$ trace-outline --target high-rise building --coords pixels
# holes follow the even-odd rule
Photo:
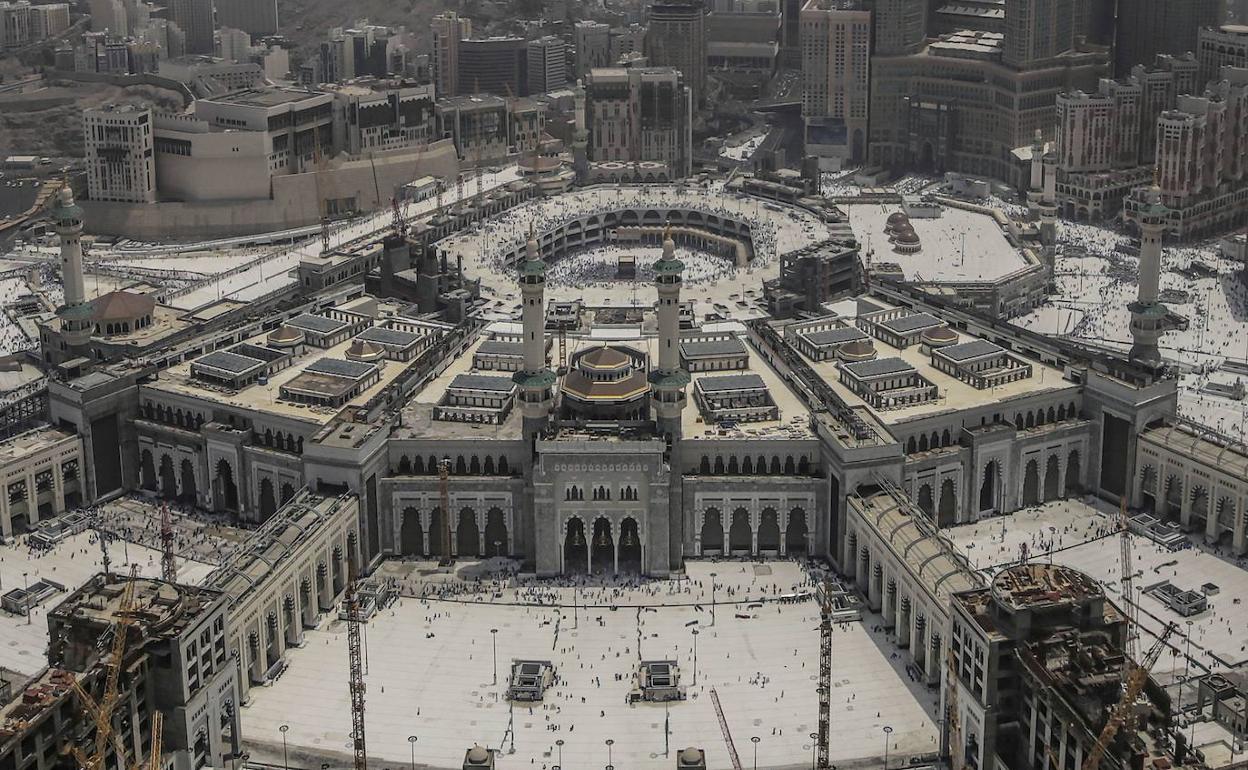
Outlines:
[[[128,105],[113,105],[101,108],[84,110],[83,115],[89,198],[96,201],[115,201],[137,203],[150,203],[156,200],[156,172],[153,139],[152,110]]]
[[[458,70],[458,93],[462,95],[487,94],[520,96],[528,93],[527,74],[526,40],[518,37],[499,37],[467,39],[459,41]]]
[[[433,56],[431,64],[434,84],[438,97],[445,97],[459,94],[459,83],[458,79],[460,42],[471,36],[472,28],[470,19],[461,17],[453,11],[448,11],[434,17],[431,24],[433,35]]]
[[[1226,0],[1118,0],[1114,69],[1116,75],[1123,76],[1137,65],[1151,63],[1157,54],[1179,55],[1197,50],[1197,31],[1203,27],[1218,27],[1225,21]]]
[[[805,126],[806,154],[834,160],[838,163],[861,162],[867,155],[871,46],[871,12],[854,3],[841,0],[808,0],[801,11],[803,92],[802,110]]]
[[[926,32],[926,10],[923,3],[912,0],[865,0],[863,7],[871,12],[873,27],[873,36],[871,42],[872,55],[885,56],[913,54],[922,48]]]
[[[1079,91],[1059,95],[1056,101],[1058,128],[1057,148],[1059,167],[1066,172],[1098,172],[1139,165],[1142,87],[1138,82],[1101,79],[1097,93],[1090,94]]]
[[[31,28],[32,40],[43,40],[59,34],[69,28],[71,21],[68,3],[54,3],[52,4],[36,5],[31,7]]]
[[[242,62],[250,60],[251,48],[251,35],[243,30],[222,26],[216,33],[218,45],[218,55],[227,61]]]
[[[25,0],[10,2],[0,2],[0,50],[6,50],[27,45],[32,41],[31,4]]]
[[[566,68],[566,45],[562,39],[554,36],[547,36],[527,42],[526,56],[528,94],[542,94],[561,88],[567,83]]]
[[[585,84],[586,99],[585,124],[588,134],[588,153],[590,161],[653,162],[664,163],[672,179],[690,174],[692,158],[692,95],[681,73],[672,68],[602,68],[591,70]]]
[[[1248,67],[1248,25],[1227,25],[1216,27],[1203,27],[1198,31],[1196,55],[1200,68],[1199,73],[1201,86],[1217,78],[1223,66]]]
[[[646,35],[646,28],[640,25],[635,24],[627,27],[617,27],[609,29],[609,37],[608,66],[616,66],[621,58],[629,54],[644,51]]]
[[[186,36],[186,53],[191,54],[212,54],[214,50],[214,7],[213,0],[167,0],[167,18],[176,23]]]
[[[871,61],[870,146],[871,163],[898,170],[920,168],[937,173],[949,171],[992,177],[1019,186],[1019,167],[1011,160],[1014,150],[1032,144],[1037,130],[1052,137],[1057,94],[1074,90],[1094,91],[1099,79],[1108,75],[1108,57],[1105,50],[1071,51],[1022,69],[1004,64],[1002,34],[978,32],[946,35],[928,44],[920,53],[908,56],[876,57]]]
[[[577,79],[585,78],[591,68],[608,66],[611,62],[610,55],[610,25],[588,20],[576,22],[574,29],[575,75]]]
[[[254,36],[275,35],[279,30],[277,0],[215,0],[217,20],[218,24],[243,30]]]
[[[705,11],[702,0],[666,0],[650,5],[649,24],[645,41],[645,52],[650,65],[657,67],[672,67],[680,71],[693,96],[695,106],[701,106],[705,99],[707,54],[704,17]]]
[[[1073,48],[1075,40],[1075,12],[1076,0],[1005,0],[1005,17],[1004,62],[1008,65],[1019,68],[1028,68],[1039,62],[1047,61]]]

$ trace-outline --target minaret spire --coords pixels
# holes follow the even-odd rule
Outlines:
[[[531,437],[544,427],[548,419],[553,400],[554,373],[546,366],[544,289],[546,265],[539,257],[537,237],[531,222],[525,250],[525,259],[519,267],[519,279],[522,296],[522,332],[523,370],[515,374],[514,380],[519,387],[525,435]]]
[[[1163,204],[1155,170],[1154,183],[1146,190],[1144,203],[1139,212],[1140,239],[1137,299],[1128,306],[1131,312],[1130,330],[1134,341],[1130,354],[1133,360],[1150,363],[1159,363],[1161,359],[1157,343],[1162,333],[1172,328],[1167,307],[1159,300],[1159,287],[1161,268],[1162,240],[1169,211]]]
[[[61,334],[66,344],[71,348],[82,347],[89,343],[93,328],[90,305],[86,302],[81,237],[83,226],[83,211],[75,202],[72,189],[66,181],[59,191],[56,202],[51,211],[51,215],[60,243],[62,281],[64,288],[64,305],[57,309],[57,314],[61,321]]]
[[[680,294],[684,264],[675,256],[675,246],[669,223],[664,229],[661,258],[654,265],[657,297],[658,342],[659,346],[658,363],[651,373],[652,396],[657,424],[661,431],[673,439],[680,438],[681,413],[686,403],[685,388],[690,379],[688,373],[680,369],[679,337],[679,316]]]

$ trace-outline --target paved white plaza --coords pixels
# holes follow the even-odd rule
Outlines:
[[[1180,629],[1171,638],[1171,654],[1163,653],[1153,671],[1159,674],[1183,673],[1190,631],[1192,670],[1229,668],[1248,661],[1248,573],[1242,564],[1197,547],[1172,552],[1142,537],[1132,535],[1132,554],[1135,570],[1134,587],[1140,609],[1139,620],[1145,631],[1140,641],[1141,650],[1146,649],[1166,623],[1177,623]],[[1032,560],[1051,561],[1081,570],[1104,584],[1107,595],[1120,604],[1120,540],[1112,518],[1117,512],[1104,501],[1062,500],[973,524],[943,530],[965,552],[973,565],[989,573],[1019,557],[1019,544],[1027,543]],[[1219,592],[1209,597],[1210,609],[1189,618],[1179,615],[1143,591],[1148,586],[1167,580],[1182,589],[1199,591],[1204,583],[1217,584]]]
[[[51,550],[33,550],[24,545],[24,538],[0,550],[0,594],[45,579],[64,585],[67,593],[57,593],[32,610],[29,618],[0,610],[0,666],[28,675],[34,675],[47,666],[47,645],[48,637],[47,612],[94,575],[103,571],[101,550],[92,533],[84,532],[68,538]],[[160,552],[142,545],[122,541],[109,544],[110,570],[124,574],[132,563],[138,565],[140,577],[159,577],[161,573]],[[211,565],[184,559],[179,561],[179,582],[197,585],[201,583],[212,569]]]
[[[610,761],[619,768],[670,768],[675,757],[665,756],[664,723],[670,717],[672,751],[692,744],[706,749],[711,768],[731,765],[709,692],[717,690],[735,746],[745,766],[751,766],[756,735],[760,768],[808,765],[817,721],[818,607],[814,602],[749,604],[799,586],[804,578],[796,562],[772,562],[758,570],[749,562],[690,563],[690,581],[660,581],[642,589],[580,590],[546,584],[520,591],[519,598],[548,602],[542,607],[511,604],[519,594],[508,588],[492,603],[404,599],[368,623],[367,734],[370,762],[402,764],[410,761],[414,734],[416,763],[426,767],[459,768],[465,749],[475,743],[501,750],[499,767],[596,767],[608,765],[607,739],[613,740]],[[869,618],[837,628],[833,656],[832,761],[840,763],[883,756],[886,724],[893,729],[889,752],[898,759],[937,750],[936,695],[908,679],[903,662]],[[341,756],[349,751],[350,713],[348,704],[346,631],[338,621],[308,634],[307,647],[290,652],[290,667],[274,685],[255,689],[243,714],[245,738],[254,758],[280,761],[280,725],[289,724],[287,738],[293,759],[314,767],[318,756]],[[669,706],[625,703],[638,658],[678,660],[689,699]],[[507,706],[505,684],[512,658],[551,660],[560,679],[541,704]],[[718,602],[712,624],[708,592],[711,571],[717,572]],[[491,629],[497,629],[498,680],[495,684]],[[699,628],[695,685],[692,629]],[[591,606],[571,610],[574,593]],[[514,755],[508,728],[514,723]]]

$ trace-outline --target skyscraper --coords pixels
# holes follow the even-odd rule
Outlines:
[[[873,23],[873,38],[871,42],[872,55],[886,56],[911,54],[917,52],[923,45],[926,32],[926,9],[924,3],[913,0],[867,0],[863,6],[871,12]]]
[[[278,19],[277,0],[215,0],[217,19],[218,24],[223,27],[230,27],[242,30],[254,36],[273,35],[277,33],[279,25]]]
[[[858,162],[864,159],[867,152],[872,14],[855,3],[838,0],[808,0],[801,12],[803,93],[802,110],[805,126],[806,154],[838,159],[842,162]]]
[[[1003,57],[1006,64],[1021,69],[1025,69],[1038,62],[1049,60],[1073,48],[1076,22],[1075,15],[1075,0],[1005,0],[1006,26]]]
[[[214,41],[214,0],[167,0],[167,18],[177,24],[186,36],[186,54],[213,54],[215,50]]]
[[[531,94],[547,93],[563,87],[567,81],[565,65],[566,45],[559,37],[547,36],[527,42],[526,58],[527,62],[528,89]]]
[[[703,104],[705,99],[706,73],[706,43],[704,19],[705,10],[702,0],[665,0],[651,5],[645,46],[650,65],[658,67],[672,67],[680,71],[692,93],[695,106]]]
[[[1150,65],[1157,54],[1179,55],[1197,49],[1197,34],[1200,27],[1221,25],[1225,18],[1226,0],[1119,0],[1116,31],[1114,69],[1117,76],[1125,76],[1134,65]]]
[[[609,25],[594,21],[584,20],[576,23],[574,29],[575,63],[575,78],[584,78],[591,68],[607,66],[610,62],[610,29]]]
[[[432,68],[436,94],[439,98],[459,94],[459,83],[458,78],[460,41],[471,36],[472,28],[470,19],[460,17],[454,11],[448,11],[434,17],[432,21],[433,43],[433,51]]]

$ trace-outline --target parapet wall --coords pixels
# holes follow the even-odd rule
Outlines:
[[[443,139],[422,150],[401,150],[377,154],[372,162],[367,159],[348,161],[322,172],[319,182],[315,172],[272,177],[271,197],[267,199],[200,202],[159,202],[152,204],[82,201],[87,229],[91,234],[119,236],[141,240],[204,239],[259,234],[319,223],[321,208],[318,198],[335,200],[354,199],[359,210],[372,211],[389,206],[391,198],[402,185],[420,176],[435,176],[453,181],[458,171],[458,162],[453,142]]]

